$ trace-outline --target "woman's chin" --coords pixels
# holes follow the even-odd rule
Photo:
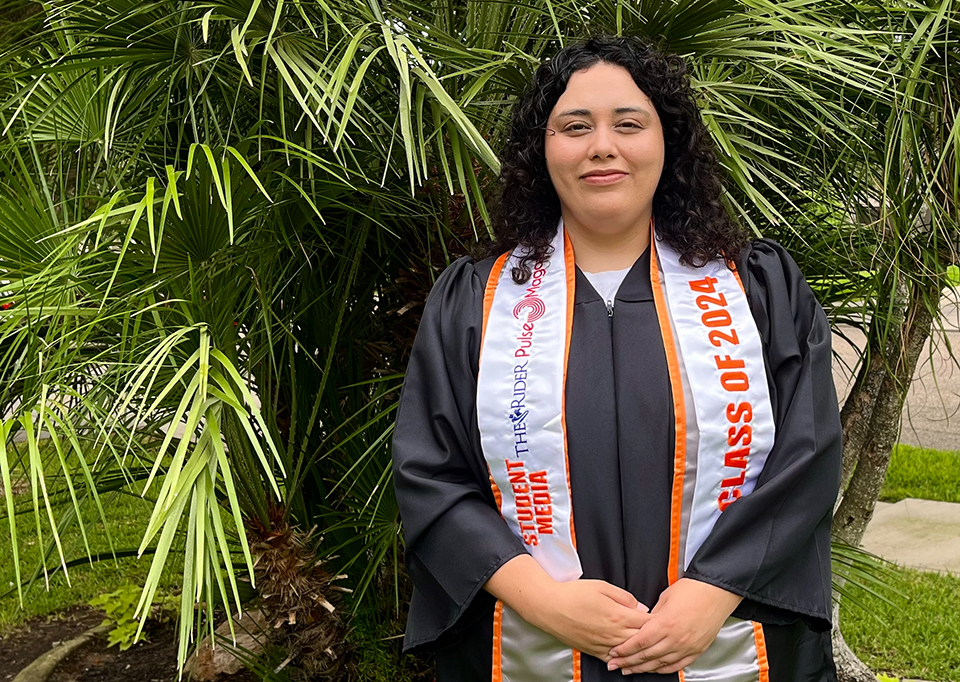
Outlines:
[[[637,210],[635,202],[600,201],[592,205],[586,206],[577,214],[581,221],[586,227],[594,226],[603,231],[608,231],[611,225],[622,225],[634,222],[638,224],[643,220]]]

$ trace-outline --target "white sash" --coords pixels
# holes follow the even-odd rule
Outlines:
[[[496,262],[486,286],[477,403],[481,443],[490,472],[492,488],[505,521],[549,575],[561,582],[581,577],[573,519],[566,443],[565,382],[572,324],[575,272],[573,250],[560,222],[548,261],[536,264],[529,282],[517,286],[509,275],[519,256],[507,253]],[[773,442],[774,427],[758,331],[736,273],[718,262],[699,269],[684,266],[675,251],[651,235],[651,276],[675,401],[675,450],[669,582],[677,580],[728,504],[752,491]],[[493,682],[580,682],[580,654],[526,622],[498,600],[494,620]],[[709,650],[680,674],[687,682],[767,682],[767,667],[761,626],[730,618]],[[693,385],[687,376],[699,377]]]

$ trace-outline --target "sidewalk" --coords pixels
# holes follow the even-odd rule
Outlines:
[[[900,566],[941,573],[949,573],[960,576],[960,504],[916,499],[905,499],[895,503],[878,502],[874,515],[867,529],[862,542],[862,548]]]

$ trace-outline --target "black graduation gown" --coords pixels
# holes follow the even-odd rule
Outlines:
[[[762,341],[776,427],[776,441],[754,492],[727,508],[684,574],[744,596],[734,615],[763,623],[773,682],[833,680],[834,676],[830,642],[830,519],[840,480],[841,428],[831,369],[830,329],[824,314],[792,258],[775,242],[760,239],[743,250],[738,267]],[[491,679],[493,598],[480,588],[503,563],[526,550],[498,514],[481,450],[475,403],[484,288],[494,260],[461,259],[444,271],[429,296],[406,374],[393,443],[394,479],[406,536],[406,563],[414,585],[404,648],[435,651],[439,682],[487,682]],[[584,578],[602,579],[629,591],[651,609],[667,585],[673,446],[673,405],[666,361],[649,280],[649,249],[630,270],[619,289],[612,315],[584,275],[578,270],[567,380],[566,424],[575,527]],[[608,681],[624,677],[619,671],[608,672],[601,660],[583,655],[582,682]],[[677,679],[677,675],[650,675],[636,678]]]

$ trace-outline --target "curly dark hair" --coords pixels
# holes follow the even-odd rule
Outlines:
[[[565,89],[572,74],[601,62],[622,66],[654,104],[662,123],[665,156],[663,171],[652,202],[658,235],[680,253],[682,262],[697,267],[721,257],[735,260],[748,237],[731,219],[720,200],[722,189],[711,139],[703,123],[689,81],[687,65],[680,56],[663,53],[639,38],[602,36],[565,47],[536,70],[532,82],[513,107],[509,136],[501,157],[500,196],[492,217],[495,239],[489,252],[496,256],[523,244],[529,249],[511,275],[518,284],[529,280],[531,265],[548,257],[560,214],[560,202],[548,174],[544,149],[544,137],[549,115]]]

